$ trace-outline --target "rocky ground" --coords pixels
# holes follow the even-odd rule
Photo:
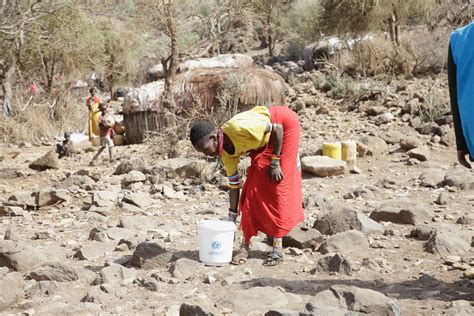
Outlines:
[[[286,261],[275,267],[261,266],[268,248],[263,236],[253,239],[251,259],[243,266],[206,267],[198,261],[196,225],[202,219],[227,217],[227,205],[222,176],[211,171],[215,163],[205,161],[186,147],[181,148],[181,157],[167,160],[152,159],[147,145],[123,146],[114,148],[117,160],[109,165],[104,152],[100,166],[88,167],[94,149],[84,144],[78,145],[76,157],[58,160],[51,156],[32,164],[51,150],[53,146],[24,144],[20,146],[3,144],[1,148],[0,184],[0,311],[6,314],[20,313],[27,315],[73,314],[238,315],[474,315],[474,253],[473,248],[474,214],[474,174],[456,163],[452,117],[440,115],[435,121],[426,123],[419,108],[428,101],[426,94],[432,79],[413,79],[367,90],[354,102],[341,102],[316,89],[305,74],[299,74],[301,81],[290,90],[289,104],[299,114],[303,130],[301,153],[304,172],[303,186],[306,220],[285,239]],[[357,139],[357,169],[334,160],[320,161],[321,143]],[[446,83],[441,83],[436,98],[447,104]]]

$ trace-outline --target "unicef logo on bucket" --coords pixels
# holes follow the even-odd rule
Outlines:
[[[211,248],[215,250],[219,250],[221,247],[222,246],[220,242],[218,241],[213,241],[211,244]]]
[[[223,250],[221,250],[222,246],[222,243],[216,240],[214,241],[212,241],[210,245],[212,249],[209,253],[210,256],[219,256],[223,254]]]

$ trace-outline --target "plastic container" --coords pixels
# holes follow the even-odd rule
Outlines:
[[[323,155],[334,159],[341,160],[341,143],[339,142],[326,142],[324,143],[323,144]]]
[[[349,164],[354,164],[356,163],[357,153],[357,145],[356,141],[352,140],[350,140],[342,142],[341,147],[342,148],[341,153],[342,160],[346,161]]]
[[[199,245],[199,260],[205,264],[208,265],[218,266],[228,264],[232,259],[234,236],[236,226],[233,222],[218,220],[203,220],[197,225],[197,230]]]
[[[121,146],[125,144],[125,139],[123,135],[114,135],[113,138],[113,142],[115,146]]]
[[[98,136],[94,137],[91,140],[92,146],[97,147],[98,147],[102,144],[101,143],[100,137],[96,137]]]

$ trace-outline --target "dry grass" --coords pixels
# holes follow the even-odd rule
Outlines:
[[[27,99],[24,104],[18,99],[14,101],[13,109],[14,113],[12,117],[8,117],[0,116],[0,142],[7,143],[32,142],[37,143],[43,141],[49,141],[55,136],[60,135],[67,131],[82,131],[86,125],[87,110],[82,106],[77,104],[75,97],[68,93],[61,93],[51,100],[44,100],[37,102]]]
[[[373,76],[382,74],[411,76],[424,75],[430,73],[438,73],[443,71],[447,57],[449,31],[442,28],[430,31],[423,27],[414,30],[402,33],[400,46],[397,46],[388,39],[380,35],[375,36],[373,41],[362,41],[356,44],[352,50],[345,50],[333,57],[331,61],[345,72],[351,75]]]

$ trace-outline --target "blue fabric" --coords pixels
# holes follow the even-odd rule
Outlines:
[[[457,89],[458,105],[463,133],[470,153],[474,156],[474,22],[473,22],[464,27],[452,32],[450,39],[450,43],[453,57],[456,68]]]

